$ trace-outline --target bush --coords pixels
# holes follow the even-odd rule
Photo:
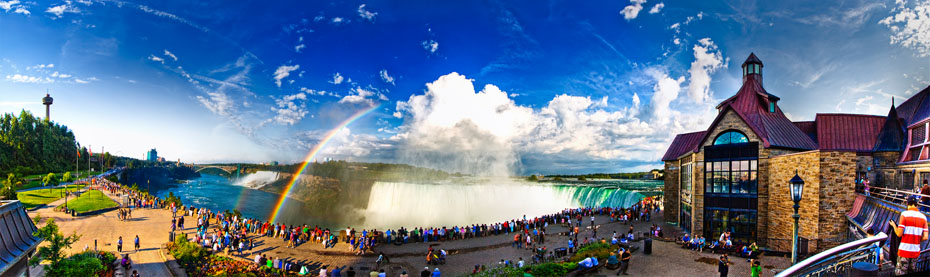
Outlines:
[[[169,252],[187,272],[195,272],[202,260],[209,256],[210,254],[207,250],[193,242],[188,241],[187,235],[183,233],[176,236],[175,241],[168,246]]]
[[[586,258],[587,255],[601,259],[605,259],[609,257],[610,253],[615,251],[616,247],[611,246],[610,244],[604,243],[594,243],[587,246],[581,248],[571,257],[570,262],[576,263]]]
[[[577,268],[577,263],[545,263],[530,267],[532,271],[531,274],[535,276],[565,276],[568,272]]]

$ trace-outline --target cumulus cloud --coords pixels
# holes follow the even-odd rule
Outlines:
[[[45,10],[47,11],[45,12],[53,14],[56,18],[60,18],[62,17],[64,13],[79,13],[80,11],[81,10],[76,7],[72,6],[70,2],[65,2],[67,3],[55,6],[51,6]]]
[[[288,66],[286,65],[280,65],[276,70],[273,77],[277,86],[281,88],[282,82],[282,80],[290,75],[290,73],[298,69],[301,66],[297,65]]]
[[[660,125],[664,125],[668,123],[674,115],[670,107],[671,102],[677,99],[681,88],[681,84],[685,81],[684,76],[682,76],[676,79],[669,77],[667,73],[656,70],[650,70],[649,75],[654,79],[655,83],[653,90],[653,95],[650,102],[653,119]]]
[[[892,33],[890,43],[906,47],[915,50],[918,56],[925,57],[930,56],[930,1],[918,1],[912,4],[908,1],[898,0],[895,7],[892,10],[893,15],[886,17],[879,22],[888,27]]]
[[[340,24],[344,22],[344,18],[340,17],[335,17],[331,19],[331,23],[336,24],[336,25]]]
[[[711,74],[722,68],[727,68],[721,53],[713,41],[709,38],[702,38],[693,48],[694,56],[695,60],[692,62],[689,70],[690,80],[688,88],[688,95],[694,102],[703,102],[710,99],[710,90]]]
[[[333,74],[332,80],[329,81],[329,83],[334,84],[338,84],[336,85],[343,83],[343,82],[345,79],[344,75],[343,77],[339,72],[337,72]]]
[[[389,83],[393,85],[395,85],[395,81],[394,77],[390,76],[387,71],[386,69],[382,69],[379,73],[379,74],[381,78],[385,83]]]
[[[439,43],[436,41],[431,39],[429,40],[423,41],[421,44],[425,50],[432,54],[436,53],[438,51]]]
[[[660,12],[663,7],[664,9],[664,3],[659,3],[655,5],[650,9],[649,14],[655,14]]]
[[[360,17],[369,21],[374,21],[374,20],[378,13],[377,12],[373,12],[366,10],[366,4],[361,4],[358,8],[358,13]]]
[[[656,154],[666,147],[665,138],[654,139],[657,128],[636,117],[640,99],[634,93],[631,107],[614,111],[606,110],[607,97],[593,101],[590,97],[559,95],[539,109],[516,104],[506,93],[493,85],[486,85],[478,92],[474,86],[474,81],[456,73],[450,73],[427,85],[427,90],[422,95],[411,95],[408,100],[397,102],[395,116],[405,119],[395,138],[399,143],[398,153],[401,160],[408,163],[470,174],[500,176],[512,174],[520,167],[520,159],[549,155],[553,157],[579,157],[590,160],[628,160],[633,159],[644,160],[657,159]],[[671,81],[674,87],[680,85],[681,79]],[[667,84],[656,85],[665,91]]]
[[[304,44],[300,44],[296,46],[295,47],[295,52],[300,53],[302,49],[303,49],[307,46]]]
[[[620,12],[624,17],[624,19],[629,20],[635,19],[643,8],[643,4],[647,1],[645,0],[630,0],[631,4],[625,7]]]
[[[291,95],[287,95],[279,99],[274,100],[277,107],[272,107],[271,109],[275,114],[273,121],[282,125],[293,125],[297,123],[307,115],[306,105],[307,95],[303,92]]]
[[[374,100],[370,98],[377,97],[382,100],[386,100],[383,95],[374,91],[370,89],[365,89],[360,87],[356,87],[350,91],[350,93],[338,101],[338,103],[343,104],[363,104],[367,106],[371,106],[375,105]]]
[[[31,12],[25,8],[27,7],[19,1],[17,0],[11,0],[9,1],[0,1],[0,9],[2,9],[6,12],[10,12],[12,10],[13,13],[17,13],[27,15],[31,14]]]

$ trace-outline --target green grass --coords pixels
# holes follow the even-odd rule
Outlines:
[[[67,203],[68,207],[78,212],[86,212],[109,208],[118,206],[119,205],[103,193],[97,190],[89,190],[76,199],[72,200]]]
[[[17,190],[21,190],[40,187],[44,184],[41,183],[42,179],[48,174],[37,174],[35,175],[29,175],[22,178],[27,182],[24,185],[17,187]],[[94,171],[89,174],[85,171],[81,171],[79,177],[77,173],[72,172],[72,178],[75,179],[85,178],[92,175],[94,176],[98,175],[103,172],[98,171]],[[60,179],[64,175],[63,171],[58,173],[56,173],[56,177]]]
[[[41,189],[30,191],[17,193],[17,198],[21,201],[25,208],[29,209],[43,204],[47,204],[55,201],[63,197],[64,188],[55,188],[53,189]],[[68,185],[68,191],[74,191],[85,186],[86,185]]]

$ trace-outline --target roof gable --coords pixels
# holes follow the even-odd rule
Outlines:
[[[905,131],[896,109],[893,104],[888,114],[877,137],[876,142],[872,150],[875,152],[890,151],[902,151],[906,143]]]
[[[705,135],[705,131],[691,133],[679,134],[675,137],[662,159],[662,161],[669,161],[678,159],[681,156],[690,152],[696,152],[700,145],[700,143]]]

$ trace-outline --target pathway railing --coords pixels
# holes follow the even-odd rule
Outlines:
[[[915,198],[930,197],[930,195],[926,195],[913,192],[881,187],[871,187],[867,195],[864,189],[860,186],[857,191],[871,197],[880,199],[906,207],[906,202],[907,198]],[[923,209],[930,209],[930,206],[927,205],[919,201],[917,206]]]
[[[850,276],[850,272],[854,263],[859,262],[866,262],[875,263],[878,261],[879,247],[876,243],[886,240],[889,237],[883,232],[874,236],[854,241],[826,250],[800,262],[777,274],[776,277],[800,276],[817,276],[832,275]]]

